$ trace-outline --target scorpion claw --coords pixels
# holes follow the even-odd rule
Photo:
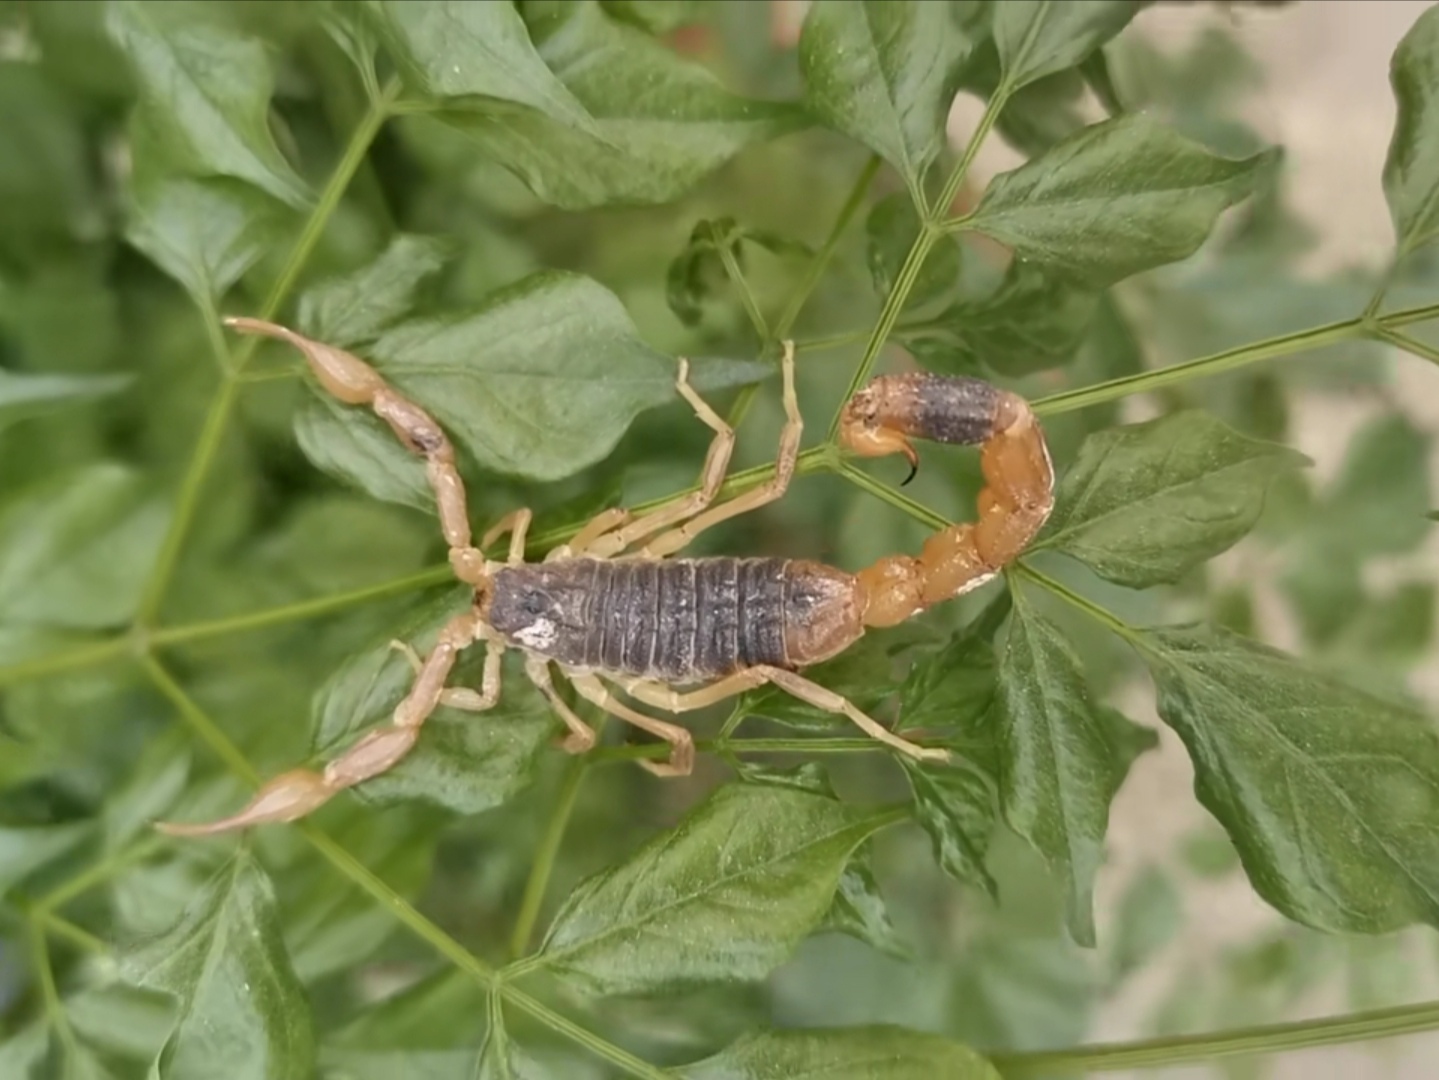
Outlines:
[[[335,790],[318,774],[307,770],[295,770],[276,777],[259,790],[249,805],[235,815],[212,822],[188,824],[164,822],[156,823],[155,828],[165,834],[178,837],[202,837],[242,829],[261,824],[291,822],[306,815],[330,799]]]
[[[917,474],[919,466],[919,461],[918,454],[911,445],[906,442],[903,446],[902,451],[905,455],[910,465],[910,470],[907,476],[900,486],[907,486],[914,478]]]

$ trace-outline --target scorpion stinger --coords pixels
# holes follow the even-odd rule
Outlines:
[[[473,606],[447,623],[424,659],[402,644],[417,676],[388,725],[372,730],[319,772],[298,769],[270,780],[243,811],[217,822],[159,826],[174,835],[200,835],[303,817],[342,790],[393,768],[416,743],[425,720],[441,705],[482,712],[500,700],[500,656],[510,647],[526,654],[525,670],[569,730],[560,747],[575,754],[590,750],[596,736],[554,689],[551,667],[567,677],[581,697],[670,744],[668,760],[638,763],[661,776],[686,775],[693,767],[694,745],[689,731],[635,709],[618,695],[673,714],[699,709],[767,683],[851,721],[879,742],[917,760],[947,760],[946,749],[920,746],[892,732],[841,696],[798,673],[845,650],[871,626],[889,626],[987,579],[1025,549],[1052,506],[1053,473],[1039,426],[1022,398],[975,380],[900,375],[876,379],[847,405],[840,431],[844,444],[859,454],[902,453],[918,464],[908,436],[981,445],[984,476],[977,524],[952,526],[930,538],[919,557],[889,556],[856,575],[812,561],[775,558],[666,558],[712,526],[781,498],[793,478],[803,426],[794,389],[794,344],[786,342],[781,362],[785,416],[773,477],[746,493],[715,505],[730,460],[734,431],[688,386],[686,362],[680,361],[677,392],[715,433],[695,493],[637,518],[624,509],[605,510],[537,565],[523,561],[530,511],[511,512],[484,537],[482,549],[509,531],[509,559],[491,562],[472,543],[464,492],[451,442],[429,414],[394,391],[374,368],[356,356],[268,322],[232,317],[231,328],[281,339],[300,349],[321,386],[343,403],[370,406],[411,450],[424,457],[455,575],[475,589]],[[445,685],[461,651],[479,641],[488,649],[479,690]]]

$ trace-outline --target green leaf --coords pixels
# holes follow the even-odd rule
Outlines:
[[[1089,289],[1101,288],[1146,269],[1183,259],[1199,249],[1222,211],[1249,195],[1265,172],[1278,161],[1278,151],[1269,150],[1242,160],[1223,159],[1142,114],[1132,114],[1085,128],[1041,156],[993,180],[965,227],[985,232],[1013,248],[1018,259],[1034,262]]]
[[[732,216],[696,222],[684,250],[670,263],[666,276],[666,297],[669,307],[686,326],[698,326],[703,316],[703,301],[730,283],[723,256],[727,252],[740,268],[744,267],[744,243],[753,243],[777,255],[798,255],[812,258],[813,254],[804,245],[768,231],[742,226]]]
[[[121,959],[121,971],[128,982],[173,996],[179,1015],[152,1073],[191,1080],[312,1080],[315,1063],[315,1039],[305,991],[293,971],[283,946],[278,913],[270,881],[251,856],[242,850],[193,900],[179,923],[163,936],[130,950]]]
[[[702,9],[698,0],[600,0],[604,9],[618,19],[631,23],[655,35],[669,34],[680,27],[697,21],[701,16]]]
[[[370,349],[377,367],[397,388],[426,408],[486,468],[543,481],[560,479],[604,458],[639,412],[675,399],[676,364],[645,345],[619,299],[591,279],[571,274],[542,272],[497,293],[471,313],[406,322],[386,332]]]
[[[442,269],[449,254],[448,244],[433,238],[403,234],[395,237],[377,258],[349,275],[313,286],[299,299],[298,326],[307,336],[341,348],[349,348],[374,339],[379,333],[411,311],[419,284]]]
[[[273,82],[264,47],[259,41],[243,37],[216,21],[197,19],[192,7],[135,0],[116,0],[108,9],[108,31],[127,58],[140,89],[131,131],[157,160],[140,164],[194,177],[230,177],[248,183],[298,210],[311,201],[306,187],[276,147],[270,128],[269,103]]]
[[[1426,718],[1358,691],[1278,651],[1248,639],[1196,626],[1146,631],[1139,641],[1157,687],[1159,715],[1182,737],[1196,769],[1195,790],[1201,802],[1225,827],[1257,892],[1284,915],[1319,930],[1379,933],[1420,921],[1439,926],[1439,740]]]
[[[131,385],[134,377],[124,374],[112,375],[23,374],[0,369],[0,431],[17,422],[61,410],[73,405],[95,400],[117,393]]]
[[[925,359],[941,370],[963,373],[987,369],[1004,377],[1019,378],[1071,361],[1085,338],[1097,307],[1099,294],[1051,276],[1035,266],[1014,261],[999,286],[983,299],[960,299],[934,317],[908,327],[902,336],[908,346],[925,348]]]
[[[316,468],[381,500],[406,505],[430,514],[435,512],[434,492],[427,478],[423,459],[400,444],[392,429],[370,411],[342,404],[328,395],[316,391],[295,415],[295,434],[300,449]]]
[[[1432,438],[1401,413],[1391,412],[1371,419],[1353,436],[1338,475],[1323,495],[1314,528],[1314,540],[1327,551],[1342,552],[1359,557],[1400,554],[1414,549],[1430,532],[1424,517],[1430,502],[1429,453]]]
[[[678,1070],[678,1075],[688,1080],[789,1080],[800,1077],[812,1080],[999,1080],[999,1074],[988,1061],[967,1047],[935,1035],[888,1025],[844,1028],[821,1028],[797,1031],[768,1031],[746,1035],[721,1053]]]
[[[1077,459],[1058,487],[1055,509],[1034,548],[1053,548],[1078,558],[1107,580],[1135,589],[1177,582],[1184,574],[1233,545],[1255,525],[1271,482],[1283,471],[1308,463],[1304,456],[1290,449],[1244,437],[1204,412],[1186,411],[1151,421],[1093,433],[1083,442]]]
[[[806,102],[812,112],[829,126],[860,141],[882,156],[903,175],[912,193],[920,192],[925,172],[944,146],[945,122],[957,88],[957,69],[969,47],[951,19],[947,5],[904,0],[815,0],[805,20],[799,44],[799,59],[806,83]]]
[[[882,297],[889,295],[912,247],[919,235],[922,222],[908,193],[897,192],[875,203],[866,221],[869,267],[877,293]],[[929,253],[908,295],[907,307],[919,307],[938,298],[955,286],[960,274],[960,249],[952,237],[941,236]]]
[[[285,218],[282,208],[267,196],[238,181],[226,178],[191,179],[148,173],[137,176],[131,191],[126,239],[185,289],[204,309],[212,309],[219,298],[280,239]]]
[[[766,785],[741,784],[722,787],[671,830],[642,847],[631,858],[582,883],[559,910],[538,956],[539,963],[596,994],[636,993],[716,981],[760,980],[788,957],[800,940],[821,923],[831,906],[842,874],[858,844],[894,819],[893,814],[860,810],[823,797]]]
[[[419,799],[464,814],[476,814],[502,804],[532,783],[538,760],[549,748],[559,722],[543,698],[515,664],[504,670],[500,701],[495,708],[480,714],[440,707],[426,723],[414,749],[395,768],[354,789],[361,798],[381,806]],[[377,724],[385,724],[413,681],[414,674],[402,656],[387,644],[359,653],[339,669],[316,697],[313,714],[315,752],[327,759],[342,751],[363,731]],[[443,622],[471,601],[466,589],[432,612],[422,625],[401,634],[423,656]],[[477,686],[483,644],[469,649],[450,684]]]
[[[801,126],[805,117],[791,105],[753,100],[730,93],[702,67],[684,59],[642,31],[612,19],[594,2],[525,6],[529,32],[542,60],[591,117],[587,123],[564,122],[531,107],[480,99],[459,103],[452,99],[435,116],[469,136],[484,152],[517,174],[541,200],[570,210],[619,202],[651,204],[673,200],[749,144],[777,136]],[[453,4],[468,20],[479,9],[498,5]],[[393,6],[410,10],[411,0]]]
[[[972,768],[941,768],[917,765],[905,759],[901,762],[911,783],[915,818],[929,836],[938,865],[956,881],[980,887],[993,898],[998,888],[985,863],[997,818],[994,784]]]
[[[1402,255],[1432,240],[1439,231],[1439,10],[1432,8],[1421,14],[1399,44],[1392,58],[1390,78],[1397,104],[1397,118],[1383,173],[1383,186],[1395,227],[1397,244]]]
[[[512,3],[470,3],[458,0],[368,0],[367,9],[374,14],[384,39],[399,61],[406,80],[413,88],[432,98],[488,98],[529,107],[561,125],[597,137],[598,124],[582,104],[551,71],[533,45],[525,23]]]
[[[1061,3],[1050,0],[1005,0],[994,7],[993,33],[1004,75],[1003,85],[1012,91],[1043,77],[1074,67],[1123,29],[1144,5],[1136,0],[1067,0]]]
[[[99,630],[125,625],[136,610],[145,575],[159,550],[170,515],[167,505],[146,493],[143,478],[131,469],[113,463],[100,463],[60,476],[22,492],[0,511],[0,622]]]
[[[868,852],[861,848],[841,875],[832,906],[824,922],[825,928],[848,934],[895,958],[909,960],[913,958],[913,950],[893,926],[885,900],[869,864]]]
[[[1005,647],[1000,654],[998,693],[995,709],[1001,747],[998,793],[1006,822],[1041,854],[1066,885],[1066,927],[1078,945],[1095,945],[1092,892],[1094,877],[1102,861],[1110,807],[1132,760],[1115,729],[1128,722],[1103,715],[1091,700],[1080,661],[1058,629],[1017,593]]]

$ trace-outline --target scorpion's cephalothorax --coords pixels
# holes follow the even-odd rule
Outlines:
[[[832,656],[859,635],[862,605],[851,576],[814,562],[773,558],[640,559],[604,560],[582,558],[497,568],[486,601],[486,620],[507,642],[551,658],[571,669],[621,673],[677,685],[706,681],[759,665],[793,669]]]

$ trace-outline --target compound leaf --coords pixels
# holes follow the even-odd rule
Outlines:
[[[1185,573],[1233,545],[1251,529],[1261,513],[1270,483],[1283,471],[1308,463],[1304,456],[1284,447],[1244,437],[1205,412],[1185,411],[1151,421],[1090,434],[1058,489],[1055,509],[1035,548],[1048,547],[1073,555],[1108,580],[1134,589],[1178,581]]]
[[[1136,0],[1066,0],[1062,3],[1045,0],[1006,0],[994,7],[993,36],[1002,67],[1004,84],[1011,92],[1044,77],[1078,65],[1097,49],[1120,32],[1144,5]]]
[[[816,0],[806,17],[799,43],[799,59],[806,82],[806,101],[811,111],[829,126],[860,141],[881,155],[903,175],[913,193],[919,191],[925,171],[942,147],[946,119],[957,88],[957,68],[969,48],[951,18],[946,5],[904,0]]]
[[[905,759],[901,762],[911,783],[915,818],[930,838],[936,861],[945,872],[959,882],[978,886],[992,896],[997,896],[997,885],[986,867],[985,862],[997,819],[994,787],[986,777],[971,769],[922,767]]]
[[[844,1028],[826,1028],[798,1031],[768,1031],[747,1035],[717,1055],[677,1070],[683,1080],[789,1080],[798,1076],[811,1080],[935,1080],[999,1080],[999,1072],[985,1059],[967,1047],[935,1035],[888,1025]]]
[[[824,920],[851,855],[868,836],[895,819],[892,813],[860,810],[825,797],[771,785],[737,784],[722,787],[673,829],[642,847],[630,859],[584,882],[560,909],[538,955],[539,963],[598,994],[634,993],[722,980],[758,980],[785,960],[800,941]]]
[[[1131,114],[1085,128],[1040,156],[992,181],[967,225],[1012,246],[1018,259],[1032,261],[1094,290],[1150,268],[1182,259],[1195,252],[1211,231],[1220,213],[1250,194],[1265,171],[1274,166],[1279,153],[1271,149],[1242,160],[1223,159],[1143,114]]]
[[[1382,933],[1419,921],[1439,926],[1439,738],[1426,718],[1341,683],[1279,651],[1228,632],[1197,626],[1145,631],[1139,641],[1158,691],[1158,713],[1183,739],[1196,769],[1195,790],[1201,802],[1224,826],[1257,893],[1289,918],[1324,931]]]
[[[199,1080],[310,1080],[315,1070],[315,1038],[306,995],[285,952],[273,890],[268,877],[249,854],[242,851],[202,889],[173,930],[130,951],[121,958],[121,971],[130,983],[174,997],[179,1014],[151,1074]]]
[[[1396,125],[1383,170],[1383,183],[1401,253],[1408,252],[1432,240],[1439,231],[1439,9],[1431,8],[1420,15],[1398,46],[1392,58],[1390,78],[1397,104]]]

